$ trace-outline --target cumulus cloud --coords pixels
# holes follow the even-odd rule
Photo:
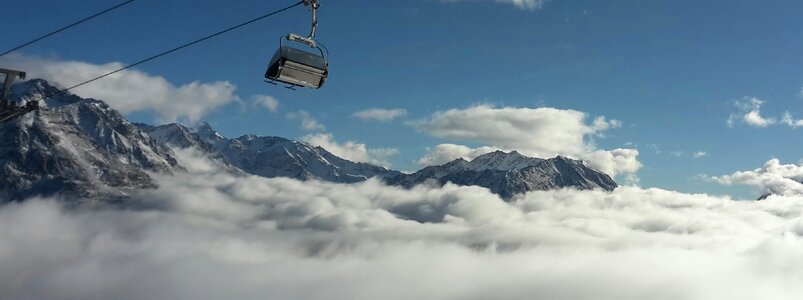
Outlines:
[[[135,70],[126,70],[71,91],[82,97],[101,99],[122,113],[143,112],[153,113],[159,123],[181,121],[196,122],[210,112],[222,106],[239,100],[235,93],[236,85],[226,81],[220,81],[208,83],[194,82],[177,86],[162,77]],[[0,59],[4,66],[28,71],[29,78],[41,78],[64,87],[71,86],[123,67],[124,63],[114,62],[99,65],[80,61],[68,61],[12,54]]]
[[[352,114],[352,117],[360,119],[364,121],[370,121],[389,122],[395,119],[406,115],[407,111],[404,109],[387,109],[373,108],[356,112]]]
[[[278,108],[280,104],[279,100],[274,97],[265,95],[253,95],[252,98],[252,104],[256,107],[262,107],[274,113],[278,111]]]
[[[597,119],[591,124],[585,124],[586,114],[575,110],[564,110],[552,108],[521,108],[511,107],[497,108],[490,105],[478,105],[463,109],[452,109],[434,114],[428,119],[411,122],[414,127],[436,137],[467,141],[474,141],[507,149],[513,149],[533,155],[544,157],[550,157],[562,154],[576,154],[588,152],[590,147],[585,140],[586,136],[603,131],[613,126],[602,117]]]
[[[784,111],[782,118],[764,117],[761,112],[761,106],[766,102],[760,99],[752,97],[747,97],[742,100],[734,102],[739,112],[730,115],[726,122],[729,128],[733,128],[736,122],[742,122],[750,126],[763,128],[773,125],[785,125],[795,129],[803,126],[803,119],[795,119],[790,111]]]
[[[527,9],[531,10],[538,9],[542,8],[543,6],[548,0],[494,0],[495,2],[505,4],[513,5],[516,7],[523,9]],[[466,2],[469,0],[441,0],[447,2]],[[478,0],[472,0],[475,1],[480,1]]]
[[[375,180],[350,185],[229,175],[206,165],[187,174],[159,177],[160,189],[138,193],[119,210],[113,207],[85,208],[64,208],[56,201],[36,200],[0,206],[0,298],[7,299],[523,299],[644,299],[644,295],[659,299],[799,299],[803,294],[799,281],[803,276],[803,267],[788,263],[803,260],[799,247],[803,247],[803,197],[777,197],[761,202],[734,201],[729,198],[687,194],[656,189],[620,188],[612,192],[563,190],[532,192],[506,202],[482,187],[420,186],[409,190],[386,186]]]
[[[803,127],[803,119],[794,119],[791,113],[787,111],[788,112],[785,112],[783,117],[781,121],[784,124],[793,128]]]
[[[580,158],[584,160],[589,166],[612,176],[615,176],[621,173],[635,173],[643,166],[638,160],[639,151],[635,149],[625,149],[619,148],[610,151],[604,150],[598,150],[585,154],[580,155]]]
[[[332,134],[328,133],[317,133],[304,136],[301,140],[313,145],[322,147],[333,154],[345,159],[356,162],[364,162],[389,167],[390,163],[386,160],[393,156],[398,155],[399,151],[395,148],[386,148],[370,149],[364,144],[349,140],[343,143],[338,143]]]
[[[776,123],[775,119],[769,118],[764,118],[761,116],[759,111],[751,111],[743,116],[744,121],[748,124],[755,127],[768,127],[766,126]]]
[[[594,137],[601,137],[608,130],[621,127],[623,123],[617,120],[608,120],[604,117],[595,118],[589,125],[586,121],[587,115],[580,111],[549,108],[527,108],[507,107],[499,108],[489,105],[477,105],[463,109],[453,109],[435,113],[428,119],[409,122],[410,125],[433,136],[454,140],[475,142],[487,145],[483,150],[491,148],[509,151],[514,150],[530,156],[547,158],[559,155],[586,160],[591,165],[612,175],[620,173],[636,172],[642,164],[637,160],[638,151],[634,149],[619,149],[611,151],[597,149],[589,140]],[[467,147],[448,146],[443,148],[435,148],[419,162],[442,161],[438,158],[454,157],[457,153],[463,157],[468,152]]]
[[[792,164],[781,164],[779,159],[774,158],[766,162],[763,167],[748,171],[739,171],[729,175],[717,176],[709,178],[715,182],[725,185],[740,184],[754,187],[763,193],[769,193],[777,195],[799,196],[803,196],[803,166]]]
[[[738,108],[739,112],[730,115],[727,121],[728,127],[733,128],[737,121],[741,121],[750,126],[757,127],[767,127],[777,123],[777,119],[763,117],[761,113],[761,105],[766,102],[762,100],[754,97],[745,97],[742,101],[735,101],[734,105]]]
[[[709,154],[707,152],[703,151],[699,151],[692,154],[693,158],[697,159],[702,158],[709,156]]]
[[[292,120],[300,120],[301,124],[300,123],[300,128],[306,131],[321,131],[325,130],[325,126],[317,121],[315,118],[314,119],[308,111],[301,110],[297,112],[288,113],[286,116],[287,119]]]
[[[501,149],[486,146],[475,148],[471,148],[467,146],[454,144],[440,144],[432,148],[428,148],[426,149],[428,153],[417,161],[417,165],[426,166],[441,165],[452,161],[459,158],[462,158],[469,161],[481,155],[496,151]]]
[[[315,146],[320,146],[336,156],[355,162],[363,162],[388,167],[391,165],[388,160],[389,158],[399,154],[398,148],[368,148],[366,144],[350,140],[343,143],[337,142],[333,134],[326,132],[325,126],[319,122],[307,111],[301,110],[302,111],[288,113],[286,116],[288,120],[301,120],[300,128],[306,131],[314,132],[299,139]]]

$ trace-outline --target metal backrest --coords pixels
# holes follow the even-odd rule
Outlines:
[[[273,56],[265,76],[268,80],[281,82],[292,85],[313,88],[320,88],[328,75],[328,65],[323,55],[318,55],[291,47],[282,45]]]

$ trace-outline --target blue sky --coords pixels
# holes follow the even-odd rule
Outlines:
[[[147,64],[137,69],[151,76],[161,76],[175,86],[226,81],[237,87],[233,92],[239,99],[203,112],[200,117],[230,138],[249,133],[299,138],[315,133],[299,127],[300,110],[316,120],[341,144],[351,140],[372,149],[396,149],[399,153],[385,158],[395,169],[415,170],[421,167],[415,163],[437,144],[452,143],[473,147],[492,146],[482,141],[438,137],[410,123],[433,119],[436,112],[452,109],[463,110],[483,104],[499,108],[529,108],[546,107],[584,112],[589,124],[597,117],[621,121],[621,127],[604,130],[604,135],[588,135],[585,139],[597,149],[637,148],[642,166],[637,173],[641,186],[751,197],[757,192],[745,187],[723,186],[697,178],[699,174],[718,175],[758,168],[773,156],[785,163],[798,163],[803,157],[801,131],[781,123],[785,111],[797,119],[802,118],[803,60],[803,20],[798,15],[803,6],[800,1],[623,1],[551,0],[532,10],[500,1],[322,1],[318,39],[331,50],[331,77],[323,89],[290,91],[261,82],[266,63],[277,47],[280,34],[309,32],[309,13],[302,7]],[[18,54],[55,61],[77,61],[99,65],[115,62],[128,63],[291,3],[287,1],[138,0],[131,5],[23,50]],[[6,1],[4,9],[16,13],[6,17],[5,24],[15,26],[0,45],[4,49],[109,6],[111,1]],[[369,108],[404,109],[408,113],[390,122],[362,121],[351,114]],[[761,98],[760,115],[775,122],[762,128],[742,117],[757,108],[734,105],[749,102],[749,97]],[[253,95],[271,96],[280,102],[276,112],[252,104]],[[156,122],[153,110],[132,111],[127,114],[134,121]],[[692,154],[703,151],[708,155],[695,159]],[[732,127],[726,122],[733,115]]]

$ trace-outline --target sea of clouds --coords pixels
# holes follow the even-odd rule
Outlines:
[[[531,192],[506,202],[482,187],[420,186],[409,190],[386,186],[375,180],[350,185],[232,175],[219,171],[219,166],[188,150],[177,152],[189,173],[172,176],[156,175],[161,188],[141,193],[123,205],[63,206],[64,199],[33,199],[0,207],[0,299],[675,299],[800,299],[803,295],[803,197],[773,196],[765,201],[736,201],[731,198],[688,194],[664,190],[621,187],[612,192],[563,190]]]

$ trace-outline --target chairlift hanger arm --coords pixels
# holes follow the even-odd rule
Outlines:
[[[315,36],[317,32],[317,27],[318,23],[317,18],[317,11],[320,6],[319,0],[303,0],[304,5],[311,7],[312,20],[311,33],[306,37],[302,37],[302,36],[291,33],[286,36],[286,40],[303,43],[308,45],[312,48],[317,48],[317,43],[315,40]]]
[[[312,11],[312,26],[311,31],[308,37],[307,38],[313,41],[317,30],[318,21],[317,20],[317,11],[320,6],[318,0],[305,0],[305,5],[310,6]]]

